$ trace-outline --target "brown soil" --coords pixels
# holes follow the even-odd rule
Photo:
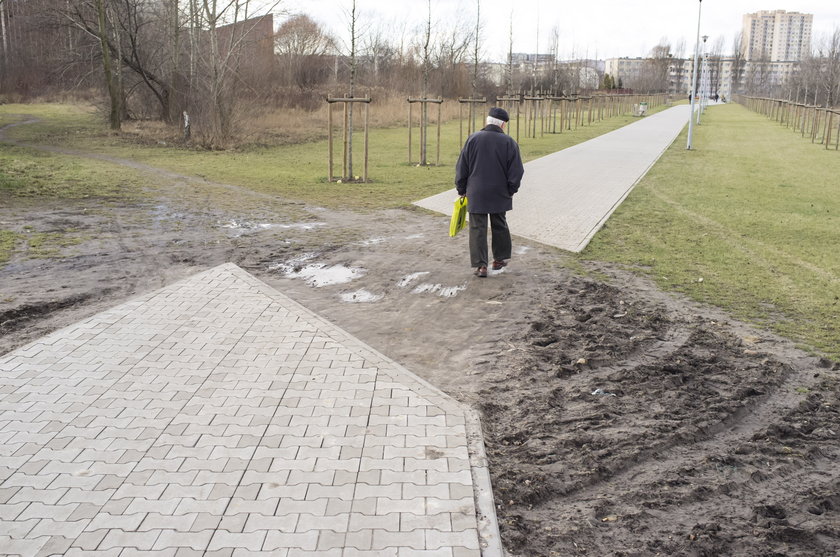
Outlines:
[[[59,258],[34,259],[18,256],[0,269],[0,354],[127,299],[230,260],[365,341],[455,397],[481,410],[502,536],[509,554],[529,557],[546,555],[824,556],[840,554],[840,387],[836,365],[797,350],[791,343],[734,321],[720,312],[659,291],[645,280],[603,264],[579,264],[561,251],[518,240],[512,265],[486,279],[474,278],[469,270],[465,236],[447,238],[448,218],[415,210],[394,210],[363,214],[322,209],[132,164],[150,173],[150,199],[134,203],[92,200],[51,203],[12,199],[0,201],[0,221],[3,229],[84,233],[85,242],[65,249]],[[313,264],[359,268],[351,282],[316,287],[295,276]]]

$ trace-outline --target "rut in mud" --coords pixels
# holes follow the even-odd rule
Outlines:
[[[518,555],[836,555],[840,548],[840,469],[836,466],[840,436],[840,384],[830,362],[814,360],[811,367],[794,366],[739,337],[726,323],[678,313],[603,283],[578,278],[559,285],[529,318],[530,329],[508,340],[517,350],[506,351],[495,367],[499,370],[480,394],[493,482],[506,547]]]

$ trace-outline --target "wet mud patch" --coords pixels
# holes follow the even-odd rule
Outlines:
[[[516,555],[834,555],[840,547],[840,524],[833,497],[840,474],[831,464],[838,456],[838,381],[835,373],[819,369],[799,369],[773,356],[748,347],[736,332],[714,319],[677,312],[605,283],[580,277],[549,289],[538,310],[527,316],[525,330],[506,339],[512,349],[504,352],[479,396],[491,473],[505,547]]]
[[[97,296],[108,295],[107,290],[94,293],[90,292],[68,296],[64,298],[19,305],[10,308],[0,309],[0,336],[10,334],[26,326],[29,321],[41,319],[46,316],[84,303]]]

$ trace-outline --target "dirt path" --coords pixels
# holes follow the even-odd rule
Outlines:
[[[133,296],[230,260],[382,351],[457,398],[481,409],[503,537],[510,555],[532,556],[553,555],[838,555],[840,547],[840,385],[833,364],[804,354],[787,342],[660,291],[646,281],[610,267],[590,264],[582,270],[564,252],[517,240],[512,265],[486,280],[470,275],[465,237],[447,238],[447,219],[417,210],[393,210],[362,214],[313,207],[116,159],[108,159],[149,173],[149,198],[127,205],[93,200],[55,204],[16,200],[0,205],[3,229],[84,233],[86,241],[66,249],[60,258],[30,259],[18,256],[0,269],[0,354]]]

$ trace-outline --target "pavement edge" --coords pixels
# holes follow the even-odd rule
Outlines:
[[[323,328],[330,329],[342,338],[352,338],[358,347],[373,354],[378,358],[388,363],[401,378],[410,382],[406,386],[413,389],[419,388],[429,390],[448,403],[451,408],[460,412],[464,415],[466,426],[466,433],[476,512],[477,526],[482,557],[502,557],[506,555],[502,546],[491,481],[479,414],[476,410],[459,402],[444,392],[398,363],[326,319],[280,292],[263,281],[232,263],[226,263],[215,268],[227,270],[261,289],[265,294],[275,297],[281,297],[318,320]]]

